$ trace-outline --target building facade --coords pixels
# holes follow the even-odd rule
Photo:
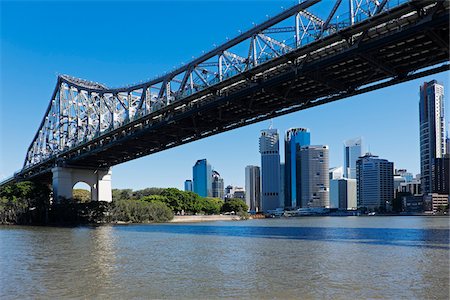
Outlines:
[[[343,178],[343,167],[341,166],[339,167],[334,167],[329,169],[329,179],[331,180],[335,179],[339,179]]]
[[[212,197],[217,198],[224,199],[224,182],[220,175],[217,171],[213,170],[212,173]]]
[[[184,185],[184,191],[193,191],[193,185],[192,180],[185,180]]]
[[[441,158],[446,153],[444,131],[445,133],[444,106],[444,89],[443,85],[434,80],[424,83],[420,88],[420,100],[419,104],[420,124],[420,151],[421,173],[422,192],[425,194],[431,193],[433,189],[433,166],[436,158]]]
[[[261,200],[260,191],[261,193],[260,184],[260,169],[258,166],[254,166],[250,165],[251,166],[246,166],[245,171],[245,189],[246,191],[245,196],[245,200],[248,207],[250,211],[256,212],[260,211],[260,198]]]
[[[449,193],[450,178],[449,174],[450,162],[450,157],[444,157],[440,158],[435,158],[433,166],[433,186],[432,193],[444,194],[448,195]]]
[[[330,208],[337,208],[343,210],[352,210],[357,208],[356,189],[356,179],[341,178],[339,179],[334,179],[330,180]]]
[[[193,168],[193,191],[202,197],[212,197],[212,166],[208,163],[206,159],[202,159],[197,161]]]
[[[301,207],[304,208],[320,207],[325,208],[330,206],[329,195],[329,151],[328,146],[322,145],[316,146],[305,146],[300,149],[301,169]]]
[[[344,141],[344,178],[356,179],[356,163],[358,159],[362,156],[362,137],[352,139]]]
[[[259,149],[261,156],[261,211],[266,211],[275,209],[279,206],[280,194],[280,166],[279,143],[279,135],[277,129],[271,129],[263,130],[262,129],[259,141]]]
[[[361,157],[357,162],[356,172],[357,178],[357,204],[358,208],[365,208],[371,210],[386,210],[386,203],[391,202],[394,197],[393,163],[385,159],[380,159],[377,157],[368,153]]]
[[[301,202],[301,180],[300,178],[301,172],[300,151],[301,147],[310,145],[310,131],[306,128],[292,128],[287,131],[285,137],[285,156],[284,179],[284,207],[291,208],[299,207]]]

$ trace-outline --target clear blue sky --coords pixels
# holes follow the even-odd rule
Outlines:
[[[281,6],[289,7],[296,1],[201,1],[75,2],[1,1],[1,5],[0,156],[0,179],[11,175],[22,166],[26,151],[40,123],[55,85],[57,73],[68,74],[113,86],[119,86],[148,79],[185,62],[218,44],[223,43],[226,37],[234,37],[238,32],[266,19],[266,15],[274,15],[281,11]],[[274,127],[279,129],[281,136],[289,127],[308,127],[311,131],[311,143],[330,146],[330,167],[343,165],[343,143],[345,139],[362,136],[366,147],[370,145],[371,152],[394,162],[396,168],[406,168],[415,174],[419,172],[418,90],[422,82],[436,79],[444,83],[445,92],[449,93],[448,72],[440,74],[288,115],[273,120]],[[259,165],[258,140],[260,130],[268,127],[269,122],[263,122],[205,139],[113,167],[113,188],[182,187],[184,180],[191,178],[193,165],[197,159],[206,158],[223,177],[226,184],[244,185],[244,167],[250,164]],[[445,103],[448,117],[448,101],[446,97]]]

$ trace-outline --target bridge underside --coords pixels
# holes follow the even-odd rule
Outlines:
[[[25,169],[18,175],[23,178],[51,177],[50,171],[53,166],[100,168],[105,168],[212,135],[285,114],[403,82],[409,80],[448,70],[449,46],[449,12],[443,7],[422,19],[419,14],[412,14],[408,18],[408,13],[417,11],[417,7],[407,4],[324,38],[220,83],[98,138],[86,144],[62,153],[29,169]],[[401,16],[406,16],[394,22],[388,21]]]

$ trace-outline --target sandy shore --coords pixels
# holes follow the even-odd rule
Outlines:
[[[169,222],[173,223],[196,222],[219,221],[231,221],[240,220],[240,217],[236,215],[189,215],[187,216],[174,216],[174,218]]]

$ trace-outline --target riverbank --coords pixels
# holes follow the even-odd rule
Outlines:
[[[221,221],[237,221],[242,219],[237,215],[188,215],[180,216],[176,215],[173,219],[168,222],[171,223],[189,223],[200,222]]]

